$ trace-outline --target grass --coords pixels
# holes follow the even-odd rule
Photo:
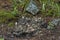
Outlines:
[[[0,23],[2,23],[6,22],[10,19],[15,19],[13,20],[17,19],[17,15],[19,17],[20,16],[24,16],[22,15],[27,16],[27,15],[32,16],[26,12],[25,11],[26,5],[28,5],[29,1],[27,0],[17,0],[19,1],[15,0],[12,0],[13,5],[12,6],[13,8],[12,9],[14,10],[10,11],[4,10],[0,10]],[[41,4],[40,8],[41,6],[40,12],[42,13],[39,13],[45,17],[48,16],[56,17],[60,17],[60,7],[59,3],[55,2],[55,0],[39,0],[40,5]],[[24,10],[22,11],[17,10],[20,9],[17,7],[20,7]],[[14,24],[12,23],[8,24],[10,25]]]
[[[0,38],[0,40],[4,40],[4,38]]]
[[[50,1],[46,0],[40,0],[40,2],[42,6],[41,7],[41,11],[44,16],[51,16],[56,17],[60,16],[60,5],[59,4],[54,2],[54,0],[48,0]]]

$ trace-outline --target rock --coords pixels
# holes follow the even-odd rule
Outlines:
[[[48,23],[48,25],[47,29],[54,29],[55,27],[60,25],[60,19],[53,19],[52,21]]]
[[[49,25],[48,24],[47,29],[55,29],[54,25],[52,26],[53,25]]]
[[[26,6],[26,11],[27,11],[34,15],[38,13],[39,11],[39,10],[35,2],[31,0],[27,7]]]
[[[51,23],[55,25],[56,27],[60,21],[60,19],[54,19]]]

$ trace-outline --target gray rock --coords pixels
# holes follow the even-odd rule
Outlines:
[[[53,25],[49,25],[48,24],[47,29],[55,29],[55,26]]]
[[[39,11],[39,10],[35,2],[31,0],[29,4],[26,8],[26,12],[27,11],[34,15],[38,13]]]
[[[57,26],[60,21],[60,19],[54,19],[51,23]]]
[[[60,19],[53,19],[52,21],[47,24],[49,24],[47,28],[48,29],[55,29],[55,27],[60,25]]]

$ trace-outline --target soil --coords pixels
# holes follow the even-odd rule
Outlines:
[[[0,34],[4,36],[5,40],[60,40],[60,26],[57,26],[57,28],[53,30],[48,30],[44,28],[41,29],[41,33],[33,37],[27,38],[29,37],[23,37],[25,38],[21,37],[23,38],[17,37],[8,37],[12,35],[11,33],[11,35],[7,35],[11,29],[8,31],[6,30],[9,28],[5,27],[4,29],[4,27],[0,29],[0,31],[2,31]]]
[[[14,34],[10,34],[11,30],[12,32],[14,28],[12,27],[7,27],[6,24],[2,27],[1,25],[0,29],[1,33],[0,34],[3,35],[4,39],[5,40],[60,40],[60,26],[58,26],[54,29],[53,30],[49,30],[46,28],[42,28],[40,29],[40,33],[34,36],[29,37],[23,36],[25,37],[17,37],[12,35]]]

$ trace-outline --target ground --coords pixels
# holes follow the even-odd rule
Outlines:
[[[46,21],[47,24],[50,21],[53,19],[59,18],[60,19],[60,14],[58,14],[60,10],[59,7],[60,5],[59,4],[60,4],[60,1],[59,0],[57,0],[56,1],[54,0],[55,3],[58,3],[56,4],[56,7],[55,7],[55,4],[53,3],[54,5],[51,4],[51,5],[49,5],[46,3],[48,5],[45,6],[42,4],[41,3],[44,3],[45,1],[44,1],[39,4],[40,1],[39,0],[37,1],[35,0],[36,3],[37,3],[38,7],[40,7],[40,11],[38,12],[38,14],[35,15],[32,15],[32,14],[25,12],[25,5],[26,5],[26,3],[28,3],[29,1],[26,0],[26,1],[22,1],[21,4],[17,1],[17,3],[15,2],[15,0],[11,0],[10,2],[9,0],[0,0],[0,37],[3,37],[4,38],[4,40],[60,40],[60,25],[58,26],[58,24],[55,29],[48,29],[44,27],[40,29],[40,33],[37,34],[37,35],[34,36],[31,36],[31,37],[26,37],[26,36],[25,37],[16,37],[16,36],[13,36],[13,34],[10,34],[10,32],[13,31],[15,26],[14,24],[15,24],[15,22],[17,22],[17,20],[19,20],[21,18],[21,16],[30,17],[30,18],[37,17],[37,18],[41,17],[42,19],[44,19],[44,21]],[[44,7],[46,7],[46,10],[44,9]],[[41,4],[41,6],[39,6]],[[16,13],[18,13],[17,15]],[[11,35],[12,37],[10,37]],[[43,5],[43,8],[42,5]],[[24,2],[22,3],[22,2]],[[57,11],[57,10],[59,10]],[[18,5],[17,5],[18,4]],[[58,5],[57,4],[58,4]],[[52,6],[51,5],[52,5]],[[51,6],[51,7],[50,6]],[[55,9],[54,9],[55,8]],[[5,14],[6,13],[6,14]],[[48,13],[48,14],[47,14]],[[55,14],[54,14],[55,13]],[[56,14],[57,13],[57,14]],[[9,34],[9,35],[8,35]]]

